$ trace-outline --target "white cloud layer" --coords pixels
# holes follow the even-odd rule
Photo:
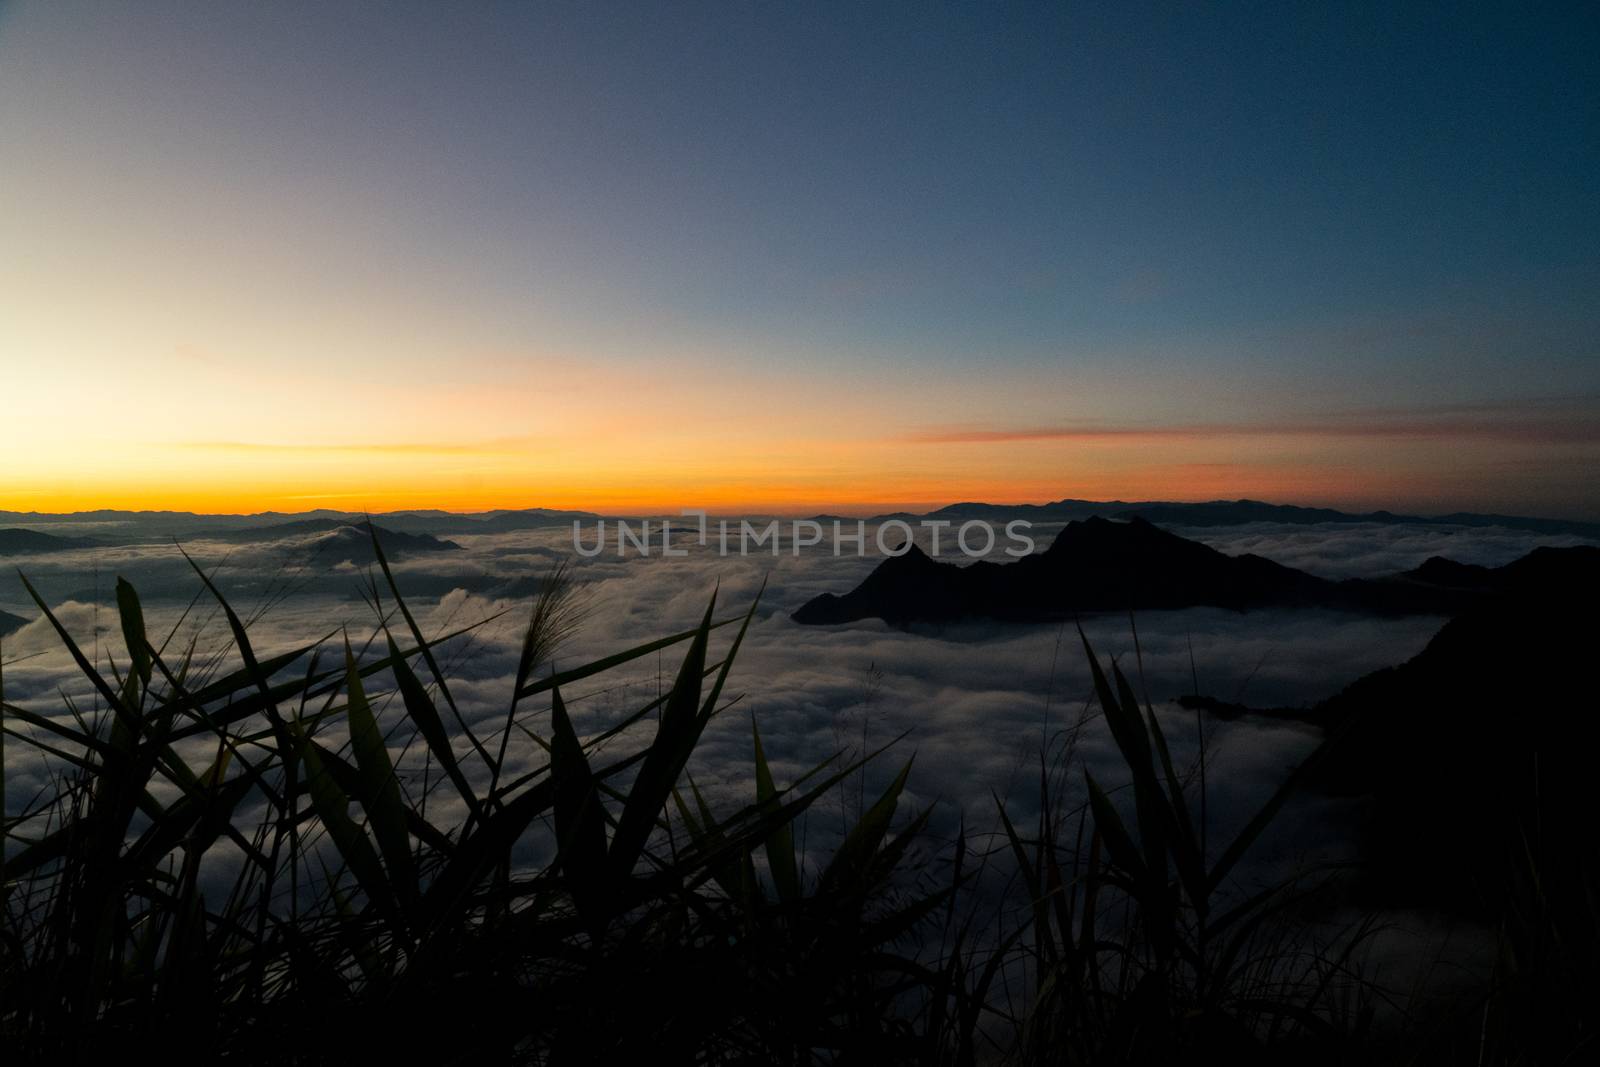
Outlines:
[[[1091,687],[1083,651],[1071,627],[974,624],[900,631],[872,621],[837,627],[800,627],[788,614],[818,592],[846,592],[876,561],[819,554],[722,558],[695,548],[687,558],[573,558],[570,529],[457,538],[466,550],[397,560],[395,574],[425,631],[438,634],[496,614],[500,617],[447,651],[452,691],[469,722],[486,733],[503,723],[516,665],[517,643],[537,581],[557,560],[572,558],[592,609],[584,628],[559,655],[565,667],[695,625],[716,589],[719,616],[745,610],[765,579],[768,587],[729,684],[741,703],[710,727],[690,766],[698,783],[715,800],[739,804],[751,796],[750,715],[756,715],[777,776],[791,780],[844,746],[878,745],[905,731],[908,737],[866,775],[870,791],[916,753],[907,807],[935,803],[934,833],[949,834],[964,811],[972,832],[993,825],[991,789],[1010,800],[1020,821],[1034,811],[1040,744],[1078,720]],[[1195,755],[1195,719],[1166,702],[1191,689],[1255,705],[1307,705],[1368,672],[1419,652],[1442,621],[1437,618],[1374,619],[1328,611],[1231,612],[1207,608],[1141,614],[1137,621],[1138,657],[1128,617],[1086,618],[1085,630],[1101,657],[1115,656],[1161,711],[1180,763]],[[113,598],[115,576],[124,575],[140,590],[153,634],[176,626],[175,647],[198,633],[201,656],[227,647],[226,628],[208,597],[186,610],[201,584],[176,548],[147,546],[26,559],[27,573],[89,655],[125,659]],[[374,632],[372,612],[360,596],[364,570],[335,560],[304,568],[281,548],[197,542],[187,546],[246,618],[259,651],[286,650],[346,626],[358,651]],[[1506,531],[1343,525],[1311,527],[1260,526],[1182,531],[1232,553],[1251,551],[1328,576],[1376,575],[1414,566],[1433,553],[1472,562],[1502,563],[1538,545],[1571,541]],[[1257,722],[1208,723],[1210,809],[1219,827],[1238,820],[1316,739],[1305,727]],[[46,622],[37,619],[4,641],[6,699],[43,714],[64,714],[63,692],[95,703]],[[580,731],[596,733],[670,686],[681,651],[670,651],[579,684],[565,694]],[[13,741],[6,749],[9,811],[45,784],[38,760]],[[1321,848],[1323,831],[1304,814],[1287,820],[1268,853],[1284,863]],[[1098,723],[1085,725],[1077,752],[1110,784],[1119,780],[1114,751]],[[0,607],[31,618],[39,614],[14,578],[0,581]],[[542,734],[547,705],[536,701],[521,711],[529,728]],[[836,822],[837,800],[816,817],[819,835]],[[517,766],[532,766],[532,746],[524,742]]]

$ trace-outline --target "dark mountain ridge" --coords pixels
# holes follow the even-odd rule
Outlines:
[[[567,525],[574,521],[592,521],[600,516],[587,512],[532,508],[471,513],[456,513],[424,509],[375,514],[318,509],[301,513],[265,512],[247,515],[219,515],[164,511],[122,511],[104,510],[63,514],[0,511],[0,524],[27,525],[36,529],[17,531],[74,542],[71,547],[141,544],[177,539],[255,540],[376,521],[380,528],[402,533],[435,535],[493,533]],[[45,551],[69,546],[54,545],[37,550]]]
[[[1493,569],[1502,594],[1483,600],[1447,623],[1419,654],[1402,664],[1371,673],[1304,713],[1329,733],[1328,750],[1311,772],[1310,785],[1326,792],[1364,798],[1359,826],[1364,866],[1362,894],[1385,904],[1430,906],[1466,914],[1499,915],[1506,901],[1537,891],[1542,908],[1586,924],[1594,918],[1589,890],[1600,867],[1600,843],[1591,812],[1595,754],[1600,744],[1600,705],[1592,654],[1600,639],[1600,617],[1594,609],[1600,578],[1592,568],[1556,569],[1557,559],[1547,554]]]
[[[1057,620],[1088,612],[1169,609],[1208,605],[1240,611],[1268,607],[1327,607],[1377,614],[1452,614],[1494,592],[1560,581],[1574,573],[1600,574],[1600,548],[1541,549],[1503,568],[1473,568],[1434,559],[1414,571],[1384,579],[1330,581],[1252,554],[1233,556],[1168,532],[1139,517],[1124,523],[1092,518],[1067,524],[1046,550],[1002,565],[981,560],[967,565],[936,561],[914,545],[905,554],[885,559],[859,586],[842,596],[824,593],[799,608],[792,617],[803,624],[836,624],[877,617],[895,625],[975,619],[1026,622]]]
[[[924,519],[959,522],[978,518],[1001,523],[1017,518],[1036,523],[1061,523],[1095,517],[1123,520],[1139,517],[1158,525],[1189,526],[1222,526],[1261,522],[1296,524],[1357,523],[1499,527],[1546,534],[1565,534],[1600,540],[1600,522],[1464,512],[1435,516],[1408,515],[1381,510],[1356,514],[1329,508],[1274,504],[1247,499],[1187,503],[1166,501],[1094,501],[1067,498],[1042,504],[955,503],[926,513],[899,512],[862,519],[871,524],[894,518],[914,523]],[[105,509],[61,514],[0,510],[0,523],[18,526],[85,527],[95,540],[111,544],[141,543],[171,537],[207,537],[226,530],[236,531],[315,520],[352,523],[368,520],[366,513],[319,509],[296,513],[269,511],[247,515],[223,515],[168,511],[128,511]],[[575,521],[591,522],[604,516],[588,511],[539,508],[501,509],[469,513],[422,508],[374,514],[369,518],[397,531],[440,535],[502,532],[565,525]],[[857,517],[825,515],[818,520],[854,522]]]
[[[1013,505],[972,502],[956,503],[919,516],[902,513],[874,517],[875,522],[890,518],[1007,521],[1018,518],[1034,522],[1065,522],[1095,517],[1123,520],[1141,518],[1160,526],[1224,526],[1266,522],[1300,525],[1328,523],[1370,523],[1386,525],[1449,525],[1473,527],[1500,527],[1546,534],[1564,534],[1600,539],[1600,522],[1465,512],[1434,516],[1421,516],[1380,510],[1363,513],[1344,512],[1337,509],[1276,504],[1247,499],[1202,502],[1126,501],[1092,501],[1069,498],[1038,505]]]
[[[79,537],[68,537],[27,529],[0,529],[0,556],[32,554],[96,546],[100,542]]]
[[[1484,513],[1459,512],[1437,516],[1408,515],[1381,510],[1364,513],[1349,513],[1333,509],[1278,505],[1245,499],[1200,503],[1146,504],[1131,506],[1115,513],[1116,518],[1140,517],[1159,525],[1223,526],[1262,522],[1302,525],[1329,523],[1367,523],[1385,525],[1451,525],[1477,528],[1498,527],[1547,534],[1567,534],[1600,539],[1600,523],[1577,520],[1537,518]]]
[[[396,558],[421,553],[425,554],[461,550],[461,546],[453,541],[443,540],[427,534],[410,534],[363,522],[352,524],[341,524],[320,532],[313,529],[303,543],[319,556],[365,562],[376,558],[372,545],[374,534],[386,556]]]

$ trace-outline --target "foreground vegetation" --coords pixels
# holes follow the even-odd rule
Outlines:
[[[726,682],[757,605],[719,620],[713,599],[698,627],[580,666],[550,672],[551,652],[582,614],[572,583],[558,570],[533,606],[503,724],[478,737],[453,699],[442,649],[463,633],[425,638],[374,543],[384,584],[369,588],[376,630],[362,652],[327,637],[281,655],[257,656],[245,624],[197,567],[232,634],[231,667],[149,635],[135,590],[117,584],[125,660],[93,663],[35,594],[102,711],[49,716],[4,702],[4,744],[24,744],[53,769],[50,789],[5,818],[0,1034],[8,1062],[73,1062],[145,1052],[242,1062],[321,1063],[382,1054],[422,1063],[1154,1063],[1189,1054],[1234,1060],[1556,1062],[1582,1047],[1583,1033],[1552,1034],[1546,1055],[1518,1039],[1519,1000],[1548,972],[1536,897],[1502,940],[1514,957],[1490,991],[1423,1027],[1391,1005],[1358,965],[1372,922],[1327,930],[1309,921],[1306,887],[1287,884],[1243,896],[1228,879],[1307,771],[1298,770],[1231,841],[1208,840],[1203,766],[1176,768],[1159,721],[1116,664],[1107,672],[1085,642],[1096,696],[1130,779],[1114,799],[1092,776],[1081,779],[1087,802],[1068,805],[1066,781],[1080,781],[1070,742],[1040,756],[1038,815],[1020,829],[997,799],[998,834],[932,841],[928,811],[900,811],[910,760],[821,857],[801,845],[804,814],[882,752],[839,755],[779,789],[753,722],[750,797],[734,810],[716,810],[686,769],[707,723],[733,706]],[[671,687],[599,735],[579,736],[563,702],[563,689],[672,647],[683,655]]]

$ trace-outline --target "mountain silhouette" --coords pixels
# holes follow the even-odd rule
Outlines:
[[[287,521],[220,532],[210,536],[218,540],[245,543],[280,540],[303,535],[321,533],[355,525],[346,519],[336,517],[324,518],[320,517]]]
[[[353,522],[330,518],[317,518],[235,530],[216,535],[214,539],[237,543],[266,543],[289,542],[320,552],[342,553],[342,558],[372,559],[371,533],[374,529],[386,554],[392,556],[409,554],[461,550],[460,544],[429,535],[401,532],[382,525],[373,525],[365,521]]]
[[[49,524],[84,536],[43,535],[33,530],[0,529],[0,534],[29,534],[29,538],[16,538],[16,547],[6,544],[8,537],[0,537],[0,555],[60,550],[67,548],[163,543],[204,539],[240,542],[277,539],[311,531],[330,530],[371,520],[396,533],[427,534],[439,537],[475,533],[499,533],[567,526],[574,521],[591,522],[600,517],[592,512],[536,508],[466,513],[419,509],[372,514],[318,509],[294,514],[270,511],[244,515],[199,514],[187,512],[98,510],[65,514],[0,511],[0,526]]]
[[[1309,712],[1331,735],[1329,750],[1315,771],[1314,782],[1328,792],[1368,798],[1361,828],[1363,857],[1370,866],[1367,890],[1389,903],[1440,905],[1459,912],[1495,912],[1535,862],[1551,906],[1590,916],[1587,900],[1558,901],[1550,895],[1585,886],[1582,867],[1598,860],[1592,815],[1594,763],[1600,728],[1592,652],[1600,643],[1600,618],[1594,609],[1600,590],[1600,571],[1593,567],[1558,570],[1549,554],[1497,569],[1499,583],[1521,583],[1452,619],[1411,661],[1364,677]]]
[[[94,546],[99,543],[88,539],[60,536],[27,529],[10,528],[0,530],[0,555],[18,555],[42,553]]]
[[[927,518],[957,521],[980,519],[999,523],[1022,518],[1037,523],[1073,521],[1096,517],[1125,521],[1136,517],[1163,526],[1227,526],[1264,522],[1300,525],[1334,523],[1365,523],[1385,525],[1442,525],[1476,527],[1499,527],[1552,535],[1564,534],[1600,539],[1600,522],[1463,512],[1434,516],[1410,515],[1383,510],[1361,513],[1344,512],[1337,509],[1276,504],[1248,499],[1200,502],[1124,501],[1093,501],[1069,498],[1037,505],[970,502],[952,504],[924,514],[897,513],[873,517],[871,523],[893,518],[911,521]]]
[[[452,541],[444,540],[425,534],[408,534],[363,522],[354,524],[343,524],[306,538],[302,543],[316,555],[323,558],[361,563],[372,562],[377,558],[372,545],[374,532],[386,556],[391,558],[460,550],[462,546]]]
[[[1306,723],[1323,729],[1329,740],[1308,771],[1308,785],[1319,792],[1358,799],[1361,871],[1357,886],[1366,903],[1387,907],[1423,907],[1482,917],[1501,914],[1510,900],[1537,894],[1550,915],[1586,924],[1593,920],[1588,877],[1600,868],[1600,841],[1591,816],[1594,751],[1600,743],[1600,714],[1592,654],[1600,642],[1600,549],[1586,547],[1538,549],[1500,568],[1465,565],[1436,556],[1399,578],[1475,593],[1474,601],[1441,628],[1420,653],[1402,664],[1372,672],[1326,700],[1296,708],[1255,708],[1190,694],[1177,702],[1228,719],[1255,716]]]
[[[1475,568],[1433,559],[1416,570],[1384,579],[1329,580],[1250,554],[1231,556],[1136,518],[1125,523],[1092,518],[1067,524],[1047,550],[1002,565],[981,560],[967,565],[936,561],[913,544],[903,555],[888,557],[857,587],[845,595],[823,594],[801,606],[792,617],[803,624],[836,624],[877,617],[895,625],[977,619],[1026,622],[1056,620],[1086,612],[1167,609],[1206,606],[1243,610],[1279,606],[1326,607],[1376,614],[1453,614],[1489,594],[1559,580],[1574,569],[1592,571],[1600,566],[1600,548],[1541,549],[1503,568]]]
[[[1232,557],[1139,520],[1124,523],[1092,518],[1068,524],[1045,551],[1004,564],[980,561],[965,565],[935,561],[914,544],[903,555],[886,558],[857,588],[842,596],[822,594],[793,613],[796,621],[811,624],[838,623],[876,617],[897,625],[921,621],[952,621],[970,617],[1029,622],[1064,617],[1082,611],[1175,607],[1209,604],[1240,609],[1277,603],[1315,600],[1322,585],[1331,584],[1257,556]]]
[[[1356,513],[1243,499],[1187,503],[1166,501],[1094,501],[1068,498],[1039,504],[954,503],[925,513],[898,512],[859,519],[872,525],[894,518],[914,524],[924,518],[957,522],[980,518],[1001,525],[1015,518],[1049,525],[1097,517],[1122,521],[1137,518],[1165,526],[1227,526],[1261,522],[1295,524],[1352,523],[1509,528],[1550,535],[1575,535],[1600,541],[1600,522],[1465,512],[1428,516],[1379,511]],[[439,536],[546,529],[605,518],[631,518],[581,511],[533,507],[466,513],[420,508],[370,514],[319,509],[296,513],[268,511],[247,515],[224,515],[169,511],[129,511],[108,509],[68,513],[0,511],[0,523],[33,526],[43,523],[81,528],[90,539],[84,542],[123,545],[218,537],[244,532],[253,533],[302,522],[323,520],[329,528],[371,520],[390,530]],[[813,517],[826,525],[835,520],[852,524],[858,517],[827,514]]]
[[[1124,519],[1138,517],[1158,524],[1189,526],[1226,526],[1257,522],[1297,524],[1346,523],[1369,523],[1385,525],[1449,525],[1473,527],[1499,527],[1545,534],[1567,534],[1593,538],[1600,537],[1600,523],[1482,513],[1458,512],[1436,516],[1399,514],[1383,510],[1364,513],[1349,513],[1333,509],[1278,505],[1247,499],[1198,503],[1159,503],[1130,505],[1110,512],[1115,517]]]

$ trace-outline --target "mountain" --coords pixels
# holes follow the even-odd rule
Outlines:
[[[536,508],[511,510],[497,510],[479,513],[455,513],[430,509],[418,509],[372,515],[372,519],[386,528],[401,532],[430,534],[438,536],[458,534],[468,535],[500,533],[568,526],[574,521],[591,522],[601,517],[591,512]],[[346,523],[364,516],[346,516]]]
[[[1077,612],[1212,604],[1240,609],[1268,604],[1315,600],[1323,585],[1331,584],[1257,556],[1230,557],[1207,546],[1176,536],[1139,519],[1127,524],[1094,518],[1068,524],[1046,551],[1003,564],[980,561],[965,566],[935,561],[914,544],[903,555],[886,558],[856,589],[841,597],[825,593],[798,609],[794,620],[814,625],[877,617],[898,625],[919,621],[950,621],[967,618],[1031,621],[1065,617]]]
[[[1327,792],[1367,798],[1361,827],[1364,858],[1371,862],[1367,891],[1391,903],[1430,903],[1469,913],[1494,904],[1517,890],[1529,849],[1535,854],[1546,894],[1584,887],[1583,866],[1595,869],[1597,836],[1592,819],[1594,764],[1600,733],[1593,651],[1600,642],[1600,617],[1594,612],[1600,578],[1592,569],[1555,577],[1552,558],[1535,561],[1530,556],[1499,570],[1501,583],[1514,567],[1535,582],[1469,609],[1445,625],[1420,654],[1405,663],[1364,677],[1310,712],[1330,733],[1329,749],[1313,780]],[[1571,906],[1584,920],[1593,916],[1588,899],[1552,900],[1553,906]]]
[[[337,518],[313,518],[218,532],[208,535],[207,539],[244,544],[286,544],[324,558],[339,561],[371,562],[376,559],[371,546],[371,524],[365,521],[352,522]],[[395,558],[410,554],[461,550],[460,544],[425,534],[407,533],[379,525],[374,528],[386,555]]]
[[[1371,523],[1389,525],[1453,525],[1473,527],[1501,527],[1552,535],[1567,534],[1600,539],[1600,523],[1461,512],[1432,517],[1398,514],[1382,510],[1366,513],[1350,513],[1324,508],[1308,508],[1242,499],[1201,503],[1144,504],[1129,506],[1113,513],[1118,518],[1139,517],[1160,525],[1221,526],[1260,522],[1295,524],[1339,523]]]
[[[429,535],[402,532],[380,525],[374,527],[365,521],[349,522],[334,518],[316,518],[215,533],[208,538],[232,543],[283,545],[292,549],[305,551],[325,561],[351,561],[365,563],[374,561],[370,531],[374,529],[386,555],[393,559],[407,555],[461,550],[460,544]]]
[[[0,529],[0,556],[32,554],[95,546],[101,543],[90,539],[60,536],[27,529]]]
[[[590,512],[535,508],[512,511],[489,512],[480,522],[485,532],[500,532],[570,525],[574,521],[591,522],[601,516]],[[460,527],[457,532],[472,532],[471,527]]]
[[[1353,513],[1333,509],[1272,504],[1248,499],[1189,503],[1177,502],[1089,501],[1069,498],[1038,505],[1015,505],[968,502],[953,504],[921,515],[901,514],[875,516],[871,522],[881,522],[891,518],[913,521],[924,519],[959,521],[978,519],[994,522],[1022,519],[1037,523],[1073,521],[1096,517],[1124,520],[1139,518],[1160,526],[1224,526],[1266,522],[1301,525],[1324,523],[1370,523],[1388,525],[1452,525],[1474,527],[1501,527],[1551,535],[1573,535],[1600,540],[1600,522],[1460,512],[1431,517],[1380,511]]]
[[[47,524],[54,526],[75,527],[118,536],[165,536],[205,529],[235,529],[269,524],[279,520],[286,521],[325,517],[359,518],[363,516],[322,509],[298,513],[265,512],[250,514],[202,514],[179,511],[134,511],[102,509],[93,511],[54,513],[0,511],[0,523]]]
[[[1430,517],[1387,512],[1351,513],[1330,509],[1271,504],[1247,499],[1196,503],[1153,501],[1092,501],[1068,498],[1041,504],[956,503],[926,513],[897,512],[863,519],[874,524],[893,518],[914,524],[924,519],[958,522],[976,519],[1002,523],[1015,519],[1054,524],[1096,517],[1123,520],[1139,517],[1161,526],[1210,526],[1265,522],[1300,524],[1319,523],[1356,523],[1495,526],[1553,535],[1574,535],[1600,540],[1600,523],[1462,512]],[[43,525],[76,527],[109,544],[149,543],[174,538],[199,539],[305,521],[326,520],[336,524],[351,524],[369,520],[365,513],[318,509],[298,513],[264,512],[247,515],[222,515],[167,511],[102,510],[61,514],[0,511],[0,525]],[[373,514],[370,519],[391,530],[440,536],[543,529],[613,517],[585,511],[540,508],[504,509],[466,513],[420,508]],[[818,520],[854,522],[856,517],[825,515]]]
[[[341,518],[316,518],[290,521],[223,531],[213,535],[214,539],[240,543],[267,542],[305,535],[325,532],[355,526],[348,519]],[[379,527],[381,533],[385,528]]]
[[[102,510],[61,514],[0,511],[0,524],[47,525],[93,534],[92,544],[145,544],[170,540],[231,539],[234,534],[247,541],[295,529],[330,529],[369,521],[365,513],[317,509],[299,513],[264,512],[245,515],[196,514],[187,512]],[[383,527],[397,532],[435,535],[487,533],[540,529],[600,518],[591,512],[533,508],[516,510],[503,509],[477,513],[459,513],[428,509],[411,509],[369,516]]]
[[[886,558],[857,588],[842,596],[824,593],[799,608],[792,617],[803,624],[835,624],[876,617],[895,625],[977,618],[1010,621],[1048,621],[1086,612],[1165,609],[1205,605],[1240,610],[1273,606],[1329,607],[1378,614],[1453,614],[1491,592],[1556,581],[1569,572],[1600,573],[1600,548],[1540,549],[1513,564],[1464,579],[1448,560],[1388,579],[1331,581],[1250,554],[1231,556],[1136,518],[1125,523],[1094,518],[1068,523],[1047,550],[1003,565],[981,560],[966,566],[936,561],[914,545],[902,555]]]
[[[1600,870],[1600,840],[1592,816],[1595,753],[1600,750],[1600,706],[1593,650],[1600,645],[1600,549],[1543,547],[1499,568],[1465,565],[1435,556],[1397,580],[1473,592],[1475,598],[1407,662],[1369,673],[1328,699],[1299,708],[1253,708],[1190,694],[1176,703],[1228,719],[1255,716],[1314,725],[1327,735],[1326,745],[1306,771],[1311,789],[1356,801],[1361,863],[1356,886],[1360,904],[1383,907],[1424,907],[1482,918],[1505,914],[1507,901],[1538,895],[1538,908],[1589,929],[1595,872]]]
[[[1064,499],[1039,505],[1021,504],[995,504],[979,502],[963,502],[949,505],[921,515],[898,513],[892,516],[878,516],[874,521],[890,518],[911,519],[943,519],[958,521],[977,519],[998,522],[1020,519],[1036,522],[1062,522],[1093,517],[1111,517],[1135,508],[1149,506],[1145,504],[1133,504],[1123,501],[1100,502],[1074,499]]]
[[[0,638],[9,635],[28,623],[28,619],[0,610]]]
[[[1401,579],[1449,588],[1482,589],[1490,587],[1495,581],[1493,569],[1479,565],[1462,563],[1434,555],[1415,569],[1399,574]]]
[[[376,558],[372,545],[373,532],[388,558],[398,558],[410,555],[462,550],[459,544],[424,534],[407,534],[362,522],[354,524],[343,524],[321,532],[314,532],[299,543],[318,557],[327,560],[362,563],[373,562]]]

